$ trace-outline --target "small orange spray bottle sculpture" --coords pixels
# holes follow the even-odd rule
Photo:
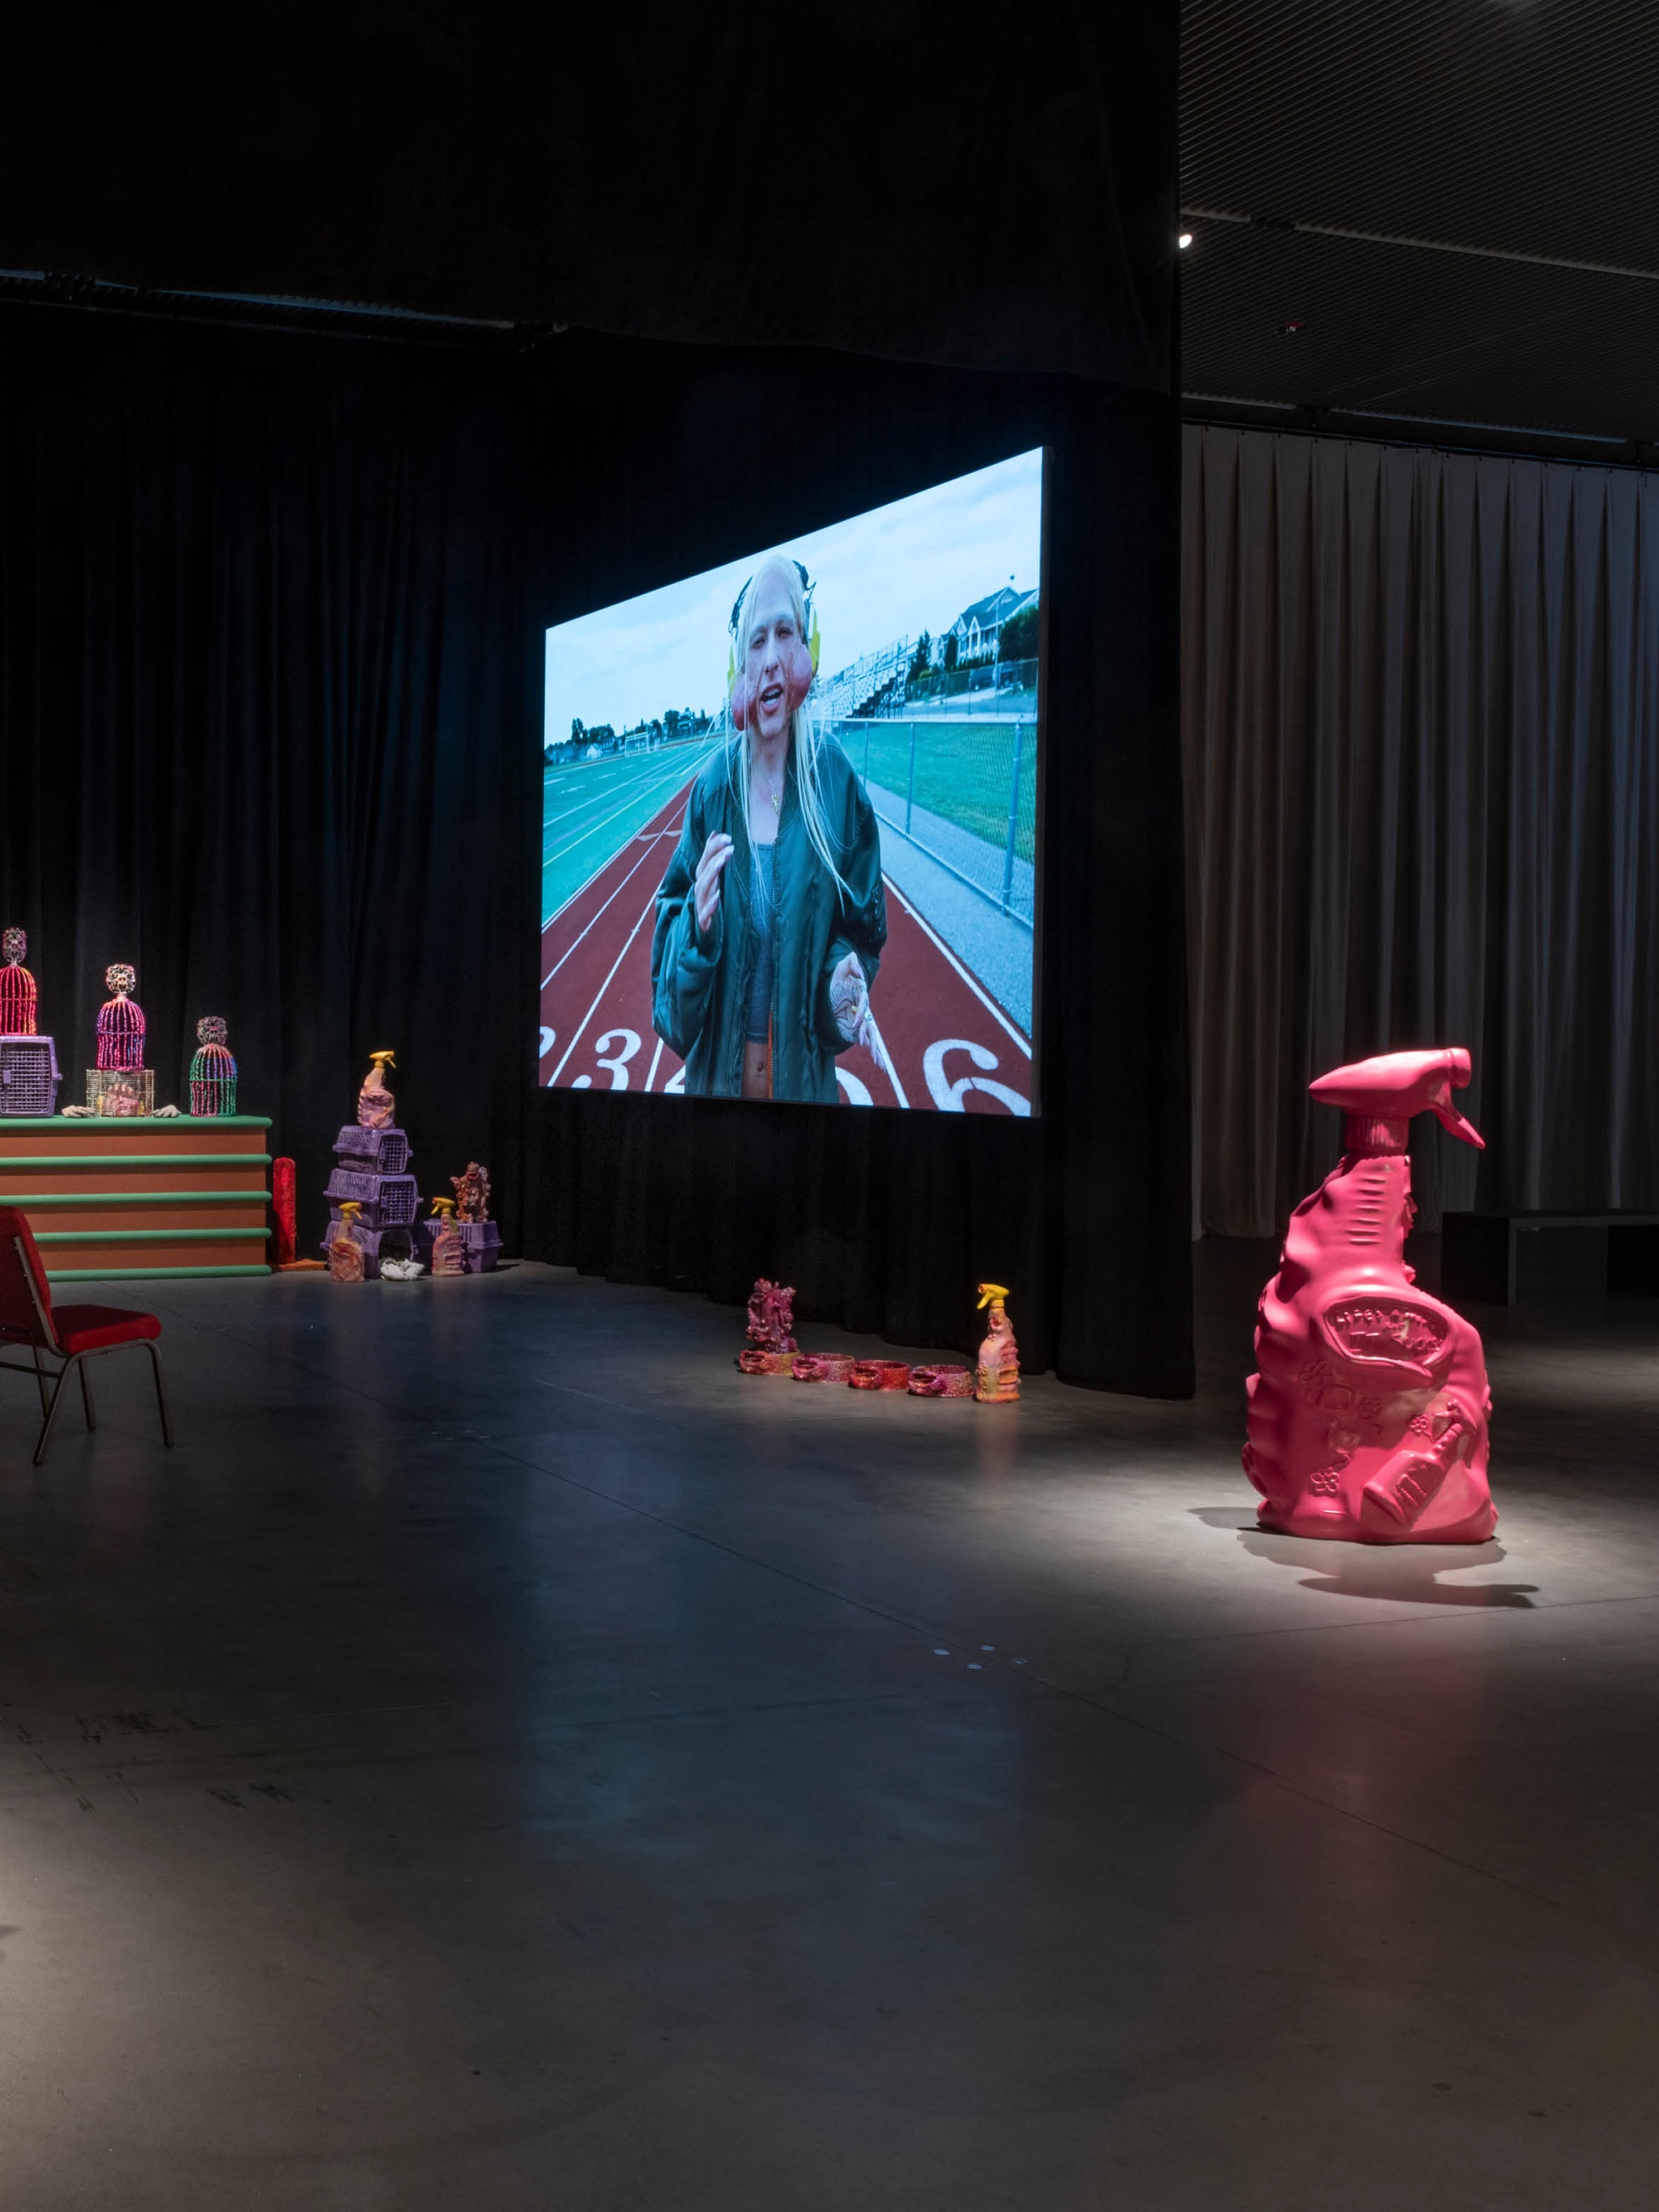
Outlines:
[[[1006,1310],[1006,1287],[990,1283],[977,1285],[979,1310],[988,1308],[988,1333],[979,1350],[974,1395],[982,1404],[1016,1401],[1019,1395],[1019,1370],[1017,1342]]]
[[[360,1090],[356,1114],[357,1126],[378,1131],[392,1124],[396,1101],[385,1080],[386,1067],[396,1067],[392,1050],[379,1050],[371,1053],[371,1067]]]
[[[456,1202],[452,1197],[436,1196],[432,1200],[433,1213],[438,1217],[440,1224],[433,1237],[429,1257],[430,1272],[434,1277],[459,1276],[465,1273],[464,1238],[455,1219]]]
[[[1389,1054],[1334,1070],[1310,1085],[1313,1097],[1345,1110],[1344,1152],[1336,1167],[1291,1215],[1278,1274],[1261,1294],[1255,1345],[1259,1371],[1249,1379],[1245,1471],[1261,1496],[1259,1525],[1287,1534],[1370,1543],[1480,1544],[1491,1537],[1497,1520],[1487,1482],[1489,1390],[1479,1333],[1455,1311],[1418,1289],[1402,1254],[1413,1212],[1407,1143],[1410,1118],[1427,1109],[1461,1139],[1482,1148],[1484,1140],[1451,1103],[1451,1088],[1468,1084],[1472,1063],[1464,1048]]]
[[[362,1212],[361,1203],[346,1200],[339,1208],[341,1218],[336,1234],[328,1247],[328,1267],[332,1279],[337,1281],[361,1282],[365,1279],[363,1249],[351,1232]]]

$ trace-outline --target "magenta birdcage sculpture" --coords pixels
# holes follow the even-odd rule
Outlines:
[[[136,970],[126,963],[113,963],[106,970],[105,981],[113,995],[99,1012],[96,1023],[96,1068],[100,1071],[135,1072],[143,1070],[146,1024],[142,1009],[130,995],[136,984]]]
[[[5,964],[0,966],[0,1035],[13,1036],[36,1035],[38,994],[35,980],[22,963],[27,953],[27,935],[20,927],[7,927],[0,937],[0,951]]]
[[[198,1048],[190,1066],[191,1113],[192,1116],[235,1115],[237,1063],[227,1046],[228,1025],[222,1017],[205,1016],[197,1023]]]

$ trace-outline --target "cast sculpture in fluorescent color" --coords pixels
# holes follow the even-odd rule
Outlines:
[[[978,1310],[988,1310],[986,1336],[980,1347],[975,1377],[975,1395],[981,1403],[1013,1402],[1019,1398],[1019,1364],[1016,1339],[1006,1307],[1008,1288],[991,1282],[978,1285]]]
[[[1480,1334],[1455,1311],[1418,1289],[1402,1254],[1414,1211],[1407,1144],[1410,1118],[1427,1109],[1457,1137],[1479,1147],[1484,1141],[1453,1105],[1450,1092],[1470,1080],[1468,1052],[1455,1048],[1384,1054],[1330,1072],[1310,1086],[1313,1097],[1346,1113],[1343,1155],[1319,1189],[1298,1205],[1289,1224],[1279,1273],[1261,1295],[1255,1342],[1258,1372],[1249,1378],[1245,1471],[1261,1496],[1259,1525],[1283,1534],[1378,1544],[1485,1542],[1497,1522],[1487,1482],[1489,1392]]]
[[[378,1131],[393,1126],[397,1103],[386,1080],[386,1069],[396,1066],[393,1051],[387,1049],[372,1052],[370,1068],[359,1091],[356,1116],[358,1127]]]

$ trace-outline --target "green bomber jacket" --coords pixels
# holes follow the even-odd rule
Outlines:
[[[830,975],[847,952],[854,951],[872,988],[887,929],[878,822],[850,762],[838,743],[824,741],[817,757],[825,822],[847,889],[837,887],[809,839],[799,799],[793,747],[788,762],[774,860],[775,933],[771,1019],[774,1097],[833,1104],[838,1097],[834,1060],[846,1048],[829,1006]],[[679,839],[658,892],[652,954],[653,1021],[656,1032],[686,1063],[684,1089],[689,1095],[739,1096],[749,1005],[759,944],[753,923],[750,846],[744,801],[733,790],[724,745],[705,764],[691,788]],[[696,930],[693,892],[696,867],[710,834],[730,835],[735,848],[721,875],[720,902],[707,938]]]

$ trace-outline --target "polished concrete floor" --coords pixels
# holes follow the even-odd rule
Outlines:
[[[1371,1552],[1257,1536],[1236,1450],[1261,1247],[1202,1248],[1202,1392],[1188,1406],[1110,1400],[1038,1379],[1017,1409],[870,1396],[738,1376],[739,1313],[526,1266],[477,1282],[342,1289],[315,1277],[158,1286],[180,1445],[161,1450],[140,1359],[103,1363],[98,1435],[69,1414],[45,1471],[29,1468],[32,1390],[0,1376],[0,2206],[19,2212],[1597,2212],[1653,2202],[1659,2126],[1659,1303],[1590,1294],[1488,1316],[1500,1540],[1475,1552]]]

